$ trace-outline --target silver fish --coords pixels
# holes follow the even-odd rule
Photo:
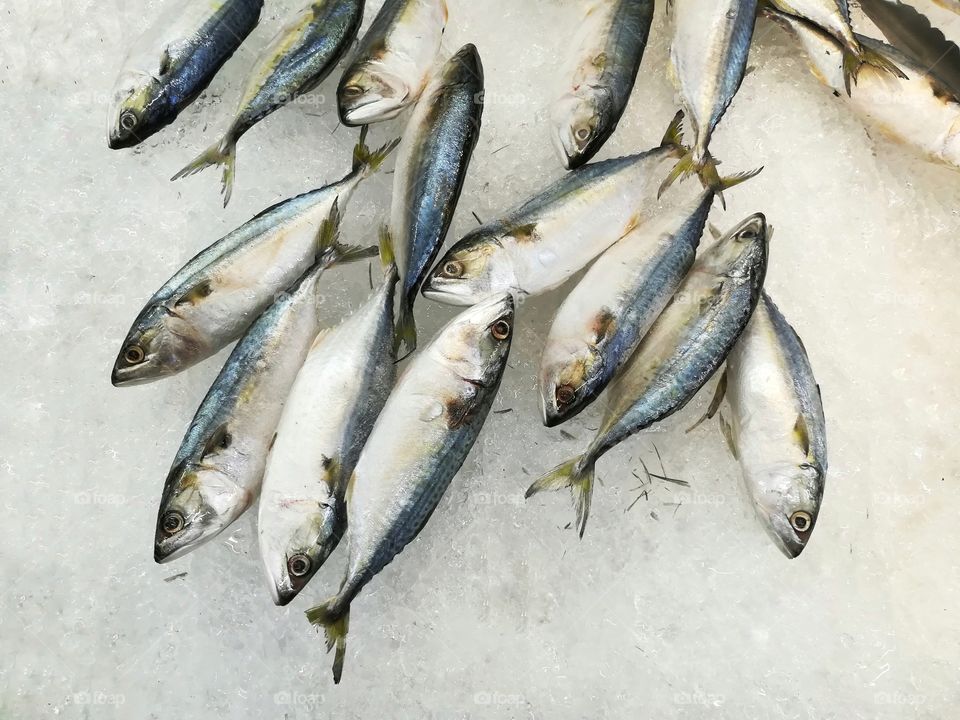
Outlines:
[[[597,397],[636,348],[644,335],[664,309],[693,264],[714,196],[713,191],[708,189],[626,235],[599,257],[559,307],[550,328],[540,364],[539,385],[544,425],[552,427],[576,415]]]
[[[672,0],[672,13],[674,21],[674,35],[671,46],[672,71],[679,87],[682,104],[693,131],[692,151],[682,158],[664,183],[665,187],[683,175],[695,172],[701,175],[705,184],[716,187],[720,184],[715,161],[709,153],[709,146],[713,133],[739,89],[745,74],[757,8],[757,0]]]
[[[186,434],[166,480],[157,520],[154,556],[161,563],[183,555],[222,532],[252,504],[258,496],[268,449],[281,415],[285,399],[319,329],[316,288],[323,271],[339,259],[341,246],[337,243],[336,216],[324,223],[321,258],[309,269],[255,321],[233,351],[200,406]]]
[[[228,0],[212,3],[185,2],[181,1],[168,6],[151,27],[134,42],[114,87],[107,123],[108,146],[113,149],[133,147],[174,121],[180,112],[195,100],[258,23],[264,0]]]
[[[843,60],[844,83],[847,94],[851,94],[851,83],[856,83],[861,67],[866,64],[899,77],[906,77],[884,54],[876,52],[871,48],[860,43],[852,29],[848,4],[847,0],[770,0],[772,6],[783,12],[808,21],[816,25],[834,37],[844,47]]]
[[[428,81],[431,68],[439,51],[448,15],[446,0],[386,0],[361,41],[355,57],[341,79],[337,92],[339,114],[342,122],[349,126],[363,125],[395,118],[403,109],[416,102]]]
[[[946,40],[940,32],[928,24],[924,33],[919,24],[913,28],[918,33],[916,41],[927,45],[921,59],[874,39],[856,35],[861,44],[890,57],[907,77],[902,79],[867,65],[860,72],[857,83],[850,96],[844,95],[845,101],[871,127],[899,142],[913,147],[932,160],[960,169],[960,56],[955,45]],[[843,89],[843,47],[831,36],[810,23],[779,13],[769,13],[771,17],[794,32],[800,41],[807,55],[814,75],[839,95]],[[940,61],[931,60],[936,55]]]
[[[574,48],[569,65],[564,71],[564,90],[551,107],[552,138],[561,160],[567,169],[579,167],[590,160],[601,148],[615,130],[629,100],[645,49],[654,13],[654,0],[594,0],[588,5],[584,19],[571,43]]]
[[[395,371],[393,297],[398,275],[388,246],[384,246],[385,281],[357,313],[317,337],[291,388],[267,460],[259,506],[258,533],[261,554],[275,604],[285,605],[302,590],[340,541],[347,524],[345,490],[360,453],[393,384]]]
[[[223,165],[222,189],[225,207],[230,200],[235,172],[236,144],[248,130],[271,113],[319,85],[333,69],[357,34],[362,19],[364,0],[316,0],[305,7],[280,30],[261,55],[248,78],[246,86],[231,124],[221,138],[173,176],[172,180],[191,175],[207,167]]]
[[[483,105],[483,70],[480,57],[475,47],[468,43],[437,71],[419,99],[406,128],[398,151],[389,231],[401,276],[401,298],[397,328],[398,336],[410,350],[416,346],[416,331],[413,313],[413,304],[426,272],[442,246],[455,211],[473,152],[479,137]]]
[[[328,650],[336,646],[333,674],[338,683],[342,673],[351,602],[363,588],[418,535],[467,456],[487,416],[501,380],[509,352],[515,307],[511,296],[490,299],[463,312],[440,331],[431,344],[414,358],[386,403],[363,450],[347,489],[349,566],[338,594],[306,612],[311,623],[325,628]]]
[[[747,328],[728,357],[726,375],[726,397],[730,404],[732,423],[728,425],[721,414],[721,423],[732,452],[739,460],[747,492],[767,532],[784,554],[791,558],[798,556],[806,546],[816,523],[822,499],[827,468],[826,429],[821,397],[806,351],[799,337],[770,298],[764,293]]]
[[[570,172],[519,207],[465,235],[442,257],[423,283],[423,295],[448,304],[469,305],[489,296],[509,292],[517,296],[535,295],[559,286],[620,238],[648,220],[657,207],[657,190],[671,163],[683,154],[679,114],[670,126],[660,147],[638,154],[589,164]]]
[[[700,256],[673,299],[641,342],[637,350],[611,384],[607,407],[602,424],[591,444],[583,454],[558,466],[529,486],[527,498],[545,489],[556,490],[569,486],[574,494],[578,530],[581,537],[589,514],[596,463],[600,457],[623,440],[682,408],[719,368],[744,329],[759,299],[766,271],[768,232],[763,214],[749,217],[720,239]]]
[[[275,298],[313,263],[316,257],[318,229],[335,204],[340,209],[345,207],[357,186],[378,169],[395,144],[389,144],[374,152],[365,146],[363,134],[355,151],[353,171],[338,182],[303,194],[274,205],[200,252],[176,273],[151,297],[129,330],[114,365],[111,382],[118,387],[153,381],[179,372],[213,355],[241,335],[250,324]]]

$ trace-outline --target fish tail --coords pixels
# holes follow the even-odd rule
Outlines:
[[[393,247],[392,237],[387,226],[381,226],[379,238],[379,254],[386,278],[393,278],[398,272],[396,264],[395,253]]]
[[[330,267],[336,264],[347,263],[375,256],[379,252],[376,247],[363,247],[339,242],[341,217],[339,209],[339,197],[333,203],[328,217],[322,222],[317,235],[317,249],[316,254],[317,262],[326,267]]]
[[[681,156],[661,185],[658,191],[658,199],[672,185],[679,179],[687,177],[697,171],[693,158],[692,152],[685,150],[684,154]]]
[[[308,620],[313,625],[324,629],[327,652],[336,647],[332,670],[335,684],[339,684],[342,676],[345,654],[347,636],[349,628],[350,605],[348,604],[343,608],[338,607],[338,598],[335,597],[307,610],[305,614]]]
[[[684,113],[681,109],[676,114],[667,129],[661,141],[660,148],[671,148],[676,150],[683,154],[688,151],[684,144],[682,122],[684,118]]]
[[[358,173],[365,178],[375,173],[400,142],[400,138],[395,139],[375,150],[371,150],[366,144],[366,138],[369,126],[364,126],[361,131],[359,140],[353,151],[353,172]]]
[[[409,298],[405,296],[400,306],[396,329],[397,346],[402,343],[409,353],[416,349],[417,342],[417,333],[415,319],[413,312],[413,301]]]
[[[172,177],[172,181],[195,174],[210,166],[223,166],[222,185],[222,193],[224,197],[224,208],[228,203],[232,194],[233,183],[235,175],[236,141],[228,136],[226,136],[210,146]]]
[[[595,472],[595,460],[587,455],[582,455],[564,462],[534,482],[525,493],[526,499],[542,491],[549,490],[555,491],[567,487],[571,489],[576,511],[576,521],[579,537],[583,536],[590,509]]]
[[[842,64],[845,89],[849,97],[851,93],[851,83],[856,85],[860,71],[864,65],[868,65],[880,71],[901,79],[908,78],[898,66],[881,52],[861,45],[858,49],[844,48]]]

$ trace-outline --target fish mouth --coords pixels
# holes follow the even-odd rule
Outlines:
[[[163,371],[151,363],[147,360],[139,365],[127,368],[115,365],[111,373],[111,384],[115,387],[129,387],[146,384],[150,383],[171,375],[172,373]]]
[[[340,107],[340,118],[344,125],[353,127],[389,120],[397,117],[406,106],[406,96],[399,98],[378,96],[356,104],[350,104],[342,103]]]
[[[515,309],[515,302],[512,294],[505,293],[489,297],[475,304],[463,314],[463,318],[480,323],[493,322],[502,317],[513,317]]]
[[[763,521],[763,526],[772,541],[788,559],[795,559],[802,553],[806,546],[806,542],[797,537],[790,526],[788,521],[777,511],[771,512],[761,506],[759,512]],[[813,525],[809,530],[812,531]]]
[[[423,296],[429,299],[449,305],[464,306],[469,306],[481,299],[473,295],[467,295],[460,291],[464,288],[454,285],[445,289],[442,285],[436,286],[428,280],[428,284],[424,284],[421,289]]]

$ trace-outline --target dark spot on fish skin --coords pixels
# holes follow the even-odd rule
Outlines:
[[[539,238],[536,229],[536,223],[529,223],[527,224],[519,225],[509,230],[506,234],[513,238],[518,243],[525,243],[536,242]]]
[[[210,295],[214,291],[209,280],[204,280],[186,292],[175,302],[174,307],[186,304],[194,304],[198,301]]]
[[[607,54],[604,52],[602,52],[596,56],[592,60],[592,65],[599,70],[603,70],[607,64]]]
[[[448,428],[454,430],[462,427],[468,423],[472,417],[476,409],[476,393],[468,397],[460,395],[450,400],[445,403],[445,414]]]
[[[322,454],[321,458],[322,458],[321,462],[323,470],[329,470],[333,463],[333,459]]]
[[[607,308],[603,308],[595,318],[591,329],[594,334],[594,344],[598,346],[611,337],[616,327],[616,319],[612,312]]]

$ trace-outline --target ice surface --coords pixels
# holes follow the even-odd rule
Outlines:
[[[791,37],[765,21],[758,26],[751,73],[717,133],[713,149],[728,172],[765,164],[763,175],[728,194],[729,211],[712,216],[722,228],[759,209],[776,225],[768,287],[807,345],[825,400],[831,464],[824,505],[812,543],[799,559],[788,562],[765,536],[739,492],[739,474],[714,423],[683,434],[710,398],[706,393],[665,424],[630,440],[601,460],[591,520],[582,542],[566,527],[574,512],[563,494],[521,499],[536,475],[584,447],[601,414],[599,404],[558,430],[541,427],[534,384],[539,351],[563,290],[524,303],[502,394],[479,442],[424,532],[367,590],[354,605],[344,682],[334,688],[321,638],[306,624],[302,610],[335,589],[343,563],[342,549],[290,607],[274,608],[258,561],[253,512],[201,551],[162,567],[151,559],[156,507],[169,461],[225,354],[168,381],[127,389],[113,389],[108,376],[119,343],[143,301],[186,259],[266,205],[345,174],[356,133],[336,126],[332,77],[315,93],[263,122],[240,141],[234,201],[221,211],[218,178],[212,171],[173,184],[166,179],[223,129],[254,55],[298,2],[268,0],[261,25],[193,107],[134,153],[108,151],[104,136],[105,101],[129,42],[151,21],[160,2],[13,0],[1,12],[0,147],[5,212],[0,319],[4,339],[0,543],[0,718],[757,718],[956,718],[960,651],[957,509],[960,337],[959,175],[868,134],[844,105],[810,75]],[[561,174],[545,123],[553,73],[579,19],[576,3],[553,0],[451,0],[446,51],[474,41],[483,56],[488,85],[483,130],[450,240],[515,203]],[[664,69],[668,39],[661,7],[631,104],[601,158],[647,148],[657,142],[677,105]],[[344,234],[361,241],[387,213],[390,175],[365,183],[346,214]],[[354,265],[326,284],[331,319],[359,305],[367,290],[366,269]],[[640,461],[659,469],[655,445],[670,476],[690,481],[690,488],[657,481],[640,498]],[[455,311],[420,299],[420,324],[426,337]],[[960,18],[919,0],[956,40]],[[374,130],[376,143],[397,134],[400,121]]]

